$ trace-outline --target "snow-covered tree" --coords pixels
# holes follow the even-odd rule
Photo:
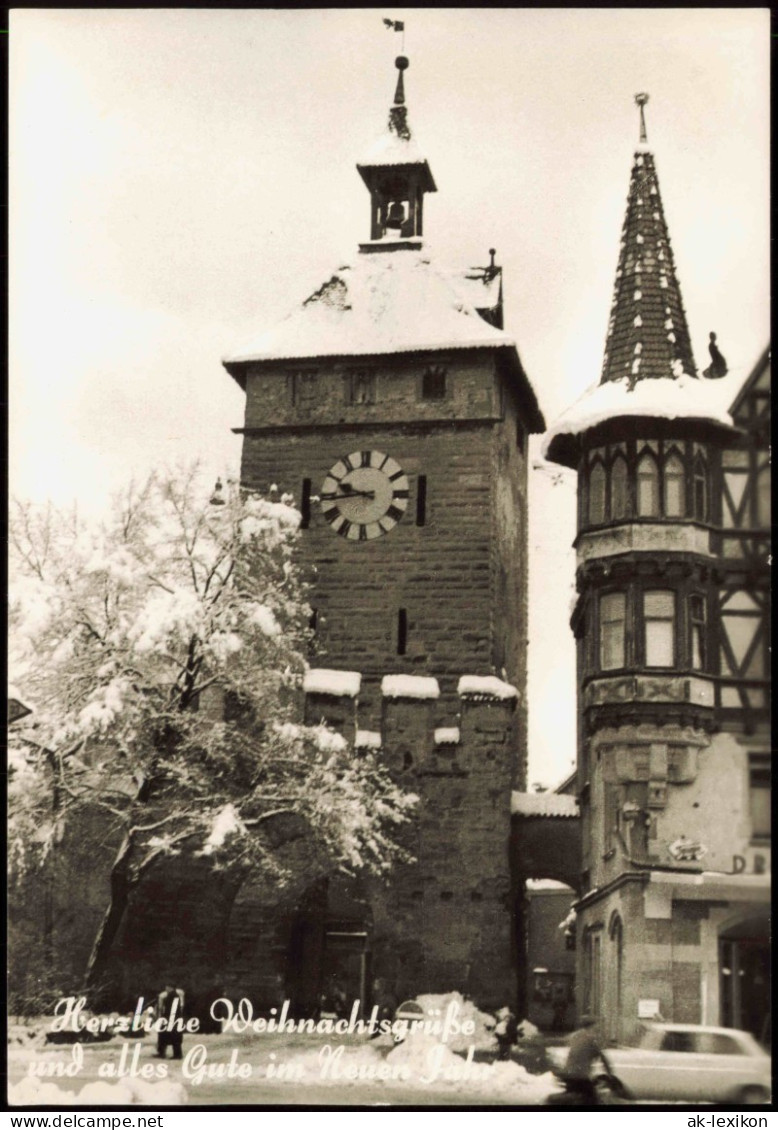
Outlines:
[[[112,876],[112,900],[92,954],[92,967],[104,961],[133,889],[151,866],[168,856],[188,853],[245,876],[260,873],[282,886],[287,877],[277,845],[292,835],[313,837],[319,857],[331,871],[384,871],[404,855],[397,834],[412,812],[416,799],[400,790],[370,754],[355,756],[343,738],[324,726],[302,726],[299,716],[310,612],[294,551],[300,517],[288,497],[250,495],[233,485],[204,492],[196,467],[171,475],[153,475],[140,487],[131,486],[116,503],[108,520],[93,526],[72,515],[17,504],[11,512],[10,672],[21,697],[34,713],[13,727],[10,858],[16,876],[38,869],[71,827],[86,826],[98,811],[121,838]]]

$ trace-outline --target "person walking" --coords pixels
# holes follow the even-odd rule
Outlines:
[[[591,1015],[583,1015],[580,1020],[579,1027],[570,1037],[568,1055],[560,1076],[564,1083],[568,1094],[577,1096],[593,1105],[598,1103],[597,1091],[592,1077],[594,1065],[599,1061],[608,1075],[612,1074],[610,1065],[602,1048],[597,1032],[598,1017]]]
[[[163,991],[159,996],[156,1009],[157,1020],[165,1019],[165,1030],[157,1032],[157,1057],[166,1059],[166,1050],[169,1045],[173,1051],[173,1059],[182,1059],[184,993],[180,988],[176,988],[171,982],[166,984]]]

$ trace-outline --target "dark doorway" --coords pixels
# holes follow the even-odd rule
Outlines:
[[[761,1042],[769,1046],[771,1017],[770,950],[767,917],[746,920],[721,934],[720,949],[721,1020],[724,1026],[742,1029],[750,1032]]]
[[[330,1016],[350,1017],[355,1000],[360,1002],[360,1016],[368,1012],[371,1004],[371,965],[370,946],[372,918],[367,901],[355,881],[337,877],[319,885],[308,892],[295,919],[291,933],[286,982],[295,1015],[306,1017]]]
[[[339,1016],[350,1016],[355,1001],[360,1001],[360,1014],[366,1010],[370,984],[368,938],[367,931],[332,928],[326,928],[325,933],[322,966],[322,1011]]]

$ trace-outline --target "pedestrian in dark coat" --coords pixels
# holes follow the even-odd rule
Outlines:
[[[594,1105],[597,1105],[597,1093],[593,1078],[593,1068],[598,1061],[602,1063],[605,1073],[611,1074],[611,1067],[604,1053],[596,1031],[597,1017],[589,1015],[581,1016],[579,1027],[570,1037],[568,1054],[564,1068],[560,1074],[567,1091],[577,1095]]]
[[[166,1058],[166,1050],[169,1045],[173,1051],[173,1059],[182,1059],[184,993],[180,988],[176,988],[172,983],[168,983],[158,998],[156,1014],[157,1020],[164,1019],[166,1022],[164,1031],[159,1031],[157,1035],[157,1057]]]

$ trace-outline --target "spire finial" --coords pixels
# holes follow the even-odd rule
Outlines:
[[[396,58],[395,62],[398,72],[398,78],[394,98],[394,104],[390,107],[389,118],[389,130],[404,140],[409,140],[411,135],[407,119],[407,109],[405,105],[403,74],[410,64],[407,56],[401,55]]]
[[[409,60],[405,55],[399,55],[395,61],[395,65],[398,71],[398,77],[394,100],[394,105],[404,105],[405,101],[404,91],[403,72],[409,67]]]
[[[649,95],[646,93],[639,93],[634,96],[635,102],[638,106],[640,111],[640,143],[643,144],[647,143],[647,137],[644,108],[649,100]]]

